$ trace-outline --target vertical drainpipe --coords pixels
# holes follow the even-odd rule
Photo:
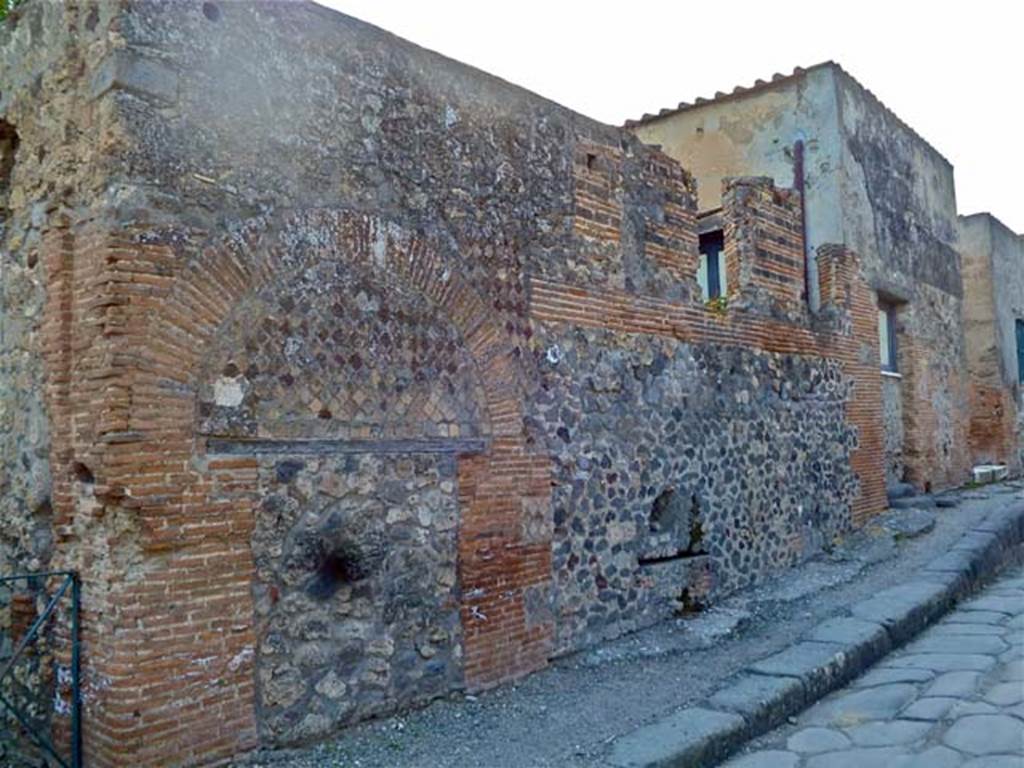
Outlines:
[[[809,258],[807,238],[805,180],[804,147],[803,139],[796,139],[794,146],[793,154],[794,160],[794,187],[800,195],[801,211],[801,231],[803,242],[803,252],[804,298],[810,308],[811,300]]]

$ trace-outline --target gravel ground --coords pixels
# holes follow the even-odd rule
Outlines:
[[[853,535],[836,550],[783,573],[760,586],[733,595],[698,617],[674,619],[606,644],[556,660],[547,669],[515,684],[475,696],[457,694],[417,710],[355,726],[339,734],[333,741],[306,748],[262,753],[235,764],[240,767],[344,768],[573,768],[601,765],[610,743],[618,736],[679,707],[706,697],[722,680],[754,660],[782,649],[813,625],[865,597],[903,582],[923,564],[947,550],[969,525],[994,508],[1024,497],[1024,484],[1006,483],[952,495],[960,501],[956,507],[934,509],[935,529],[914,537],[895,536],[890,529],[876,523]]]

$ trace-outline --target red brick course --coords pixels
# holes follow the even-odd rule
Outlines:
[[[1016,400],[1011,390],[1001,386],[990,386],[975,380],[971,386],[971,415],[969,431],[969,438],[972,454],[972,460],[976,463],[1003,463],[1015,468],[1018,462],[1016,426],[1017,420],[1017,407]]]

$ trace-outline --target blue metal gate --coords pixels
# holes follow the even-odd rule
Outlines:
[[[80,610],[80,584],[76,573],[63,571],[0,575],[0,604],[6,620],[0,626],[0,764],[10,766],[42,764],[64,768],[82,768],[79,616]],[[53,712],[64,708],[57,703],[65,702],[70,723],[60,744],[53,742]],[[66,665],[58,664],[54,653],[65,642],[70,643],[70,657]]]

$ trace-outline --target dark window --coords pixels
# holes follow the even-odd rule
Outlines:
[[[897,372],[898,368],[896,316],[896,306],[885,302],[880,302],[878,312],[879,336],[879,346],[881,366],[882,371]]]
[[[716,230],[699,235],[699,250],[701,257],[700,272],[698,279],[704,291],[706,301],[724,295],[725,282],[723,252],[724,248],[724,234],[722,230]]]
[[[1024,319],[1016,319],[1016,326],[1017,356],[1018,360],[1018,382],[1024,385]]]

